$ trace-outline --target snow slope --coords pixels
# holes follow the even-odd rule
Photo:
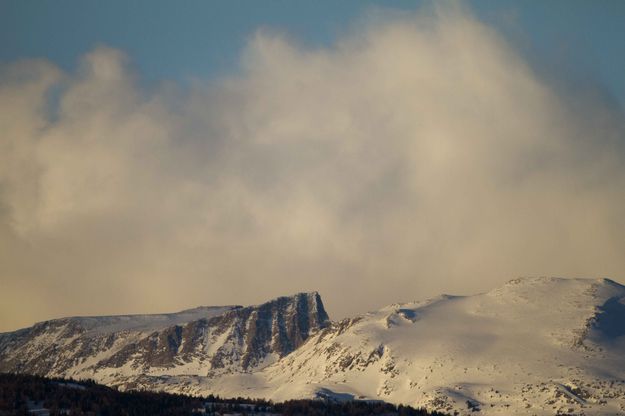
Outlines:
[[[514,280],[502,287],[482,295],[463,297],[444,296],[430,301],[391,306],[340,324],[308,341],[306,345],[265,372],[268,383],[273,386],[289,385],[289,390],[277,389],[274,398],[288,397],[293,390],[310,391],[310,384],[316,384],[334,391],[445,410],[468,411],[467,400],[481,408],[484,414],[527,414],[581,413],[592,414],[617,414],[625,411],[625,350],[622,336],[625,332],[624,287],[607,280],[539,279]]]
[[[625,287],[609,280],[542,278],[514,279],[489,293],[463,297],[445,295],[425,301],[391,305],[380,310],[331,324],[320,324],[307,332],[308,336],[290,349],[265,351],[255,365],[245,368],[240,365],[240,356],[230,371],[211,372],[209,363],[200,359],[200,352],[190,362],[178,361],[171,367],[151,364],[137,372],[131,367],[101,366],[90,376],[106,383],[126,387],[155,389],[196,394],[215,393],[228,396],[263,397],[278,400],[309,397],[318,397],[378,399],[464,414],[472,414],[471,407],[486,415],[545,415],[562,414],[613,415],[625,413]],[[215,337],[202,354],[214,354],[213,345],[225,345]],[[300,319],[300,313],[290,313],[287,319]],[[6,355],[0,338],[0,359]],[[320,301],[307,304],[323,308]],[[251,331],[249,326],[240,327],[241,332]],[[247,339],[243,334],[237,342]]]
[[[165,379],[156,384],[163,389],[200,393],[209,391],[227,395],[249,395],[280,400],[302,397],[328,396],[378,399],[464,414],[472,413],[468,406],[479,408],[484,415],[543,415],[564,414],[613,415],[625,413],[625,287],[608,280],[532,278],[514,280],[488,293],[466,297],[444,296],[426,301],[392,305],[377,311],[337,323],[313,336],[300,348],[276,363],[255,374],[239,374],[213,380],[199,378]]]

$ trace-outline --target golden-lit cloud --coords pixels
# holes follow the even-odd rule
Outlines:
[[[66,73],[49,62],[33,60],[10,63],[0,69],[0,329],[10,329],[62,315],[169,311],[202,304],[255,303],[281,294],[319,289],[331,313],[338,318],[396,301],[418,299],[443,292],[474,293],[520,275],[609,276],[618,280],[625,275],[625,131],[622,111],[598,100],[552,87],[499,35],[460,9],[372,19],[328,48],[308,48],[293,42],[287,36],[261,30],[249,41],[236,76],[194,81],[190,87],[144,84],[123,52],[101,45],[85,55],[74,72]]]

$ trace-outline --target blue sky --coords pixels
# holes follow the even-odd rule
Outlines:
[[[422,2],[399,0],[375,1],[342,0],[293,1],[279,0],[257,1],[228,0],[171,2],[162,0],[146,1],[22,1],[1,0],[0,5],[0,61],[10,61],[25,57],[41,57],[49,59],[66,69],[71,69],[79,56],[101,43],[124,50],[132,59],[135,66],[147,80],[171,79],[181,81],[194,77],[204,78],[231,71],[236,67],[237,59],[248,38],[260,27],[269,27],[288,34],[305,45],[329,45],[370,10],[377,8],[415,10]],[[590,80],[608,94],[625,103],[625,19],[625,1],[510,1],[476,0],[468,3],[480,19],[497,28],[522,50],[538,69],[546,71],[573,82]]]

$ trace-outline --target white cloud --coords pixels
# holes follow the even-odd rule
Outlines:
[[[148,88],[139,86],[123,52],[100,46],[83,57],[76,73],[65,73],[46,61],[23,61],[5,66],[0,76],[0,227],[1,325],[7,329],[57,315],[162,311],[204,304],[260,302],[266,298],[302,290],[320,290],[334,316],[360,312],[388,302],[420,298],[442,292],[476,292],[520,274],[622,277],[625,266],[623,115],[598,101],[570,101],[570,95],[554,91],[499,35],[461,10],[440,10],[434,14],[374,20],[327,49],[309,49],[293,43],[285,36],[259,31],[242,56],[240,74],[223,79],[200,81],[188,93],[171,84]]]

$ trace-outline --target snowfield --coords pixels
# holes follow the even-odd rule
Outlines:
[[[430,300],[388,306],[379,310],[338,322],[329,322],[317,294],[300,294],[268,309],[272,322],[258,321],[253,312],[244,318],[222,319],[240,309],[205,309],[218,314],[200,319],[205,325],[177,320],[173,327],[154,330],[155,320],[151,318],[144,324],[125,325],[117,333],[116,321],[93,325],[84,330],[68,331],[66,327],[46,331],[22,330],[0,336],[0,370],[33,372],[46,368],[46,374],[89,378],[124,388],[145,388],[184,393],[258,397],[280,400],[317,397],[343,400],[351,398],[381,400],[462,414],[505,415],[547,415],[562,414],[613,415],[625,412],[625,287],[608,279],[523,278],[514,280],[488,293],[465,297],[444,295]],[[29,348],[57,343],[55,362],[65,365],[29,366]],[[100,340],[78,358],[64,347],[85,338]],[[112,363],[106,360],[130,345],[136,345],[123,358]],[[253,352],[253,365],[241,366],[241,358]],[[146,359],[159,354],[166,350],[171,360]],[[297,330],[284,331],[289,320],[297,320]],[[163,334],[185,334],[167,339]],[[258,332],[263,322],[267,329]],[[221,326],[210,325],[217,319]],[[145,343],[146,337],[157,341]],[[275,338],[286,332],[286,338]],[[214,360],[219,353],[224,359]]]

